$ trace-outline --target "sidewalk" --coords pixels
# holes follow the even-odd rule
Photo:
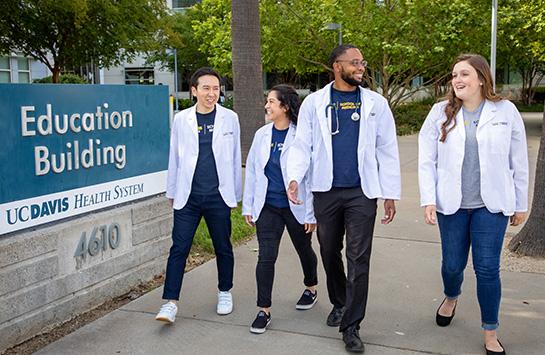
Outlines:
[[[226,316],[218,316],[215,312],[217,297],[217,277],[215,261],[211,261],[187,273],[184,280],[176,324],[155,322],[154,317],[163,303],[161,287],[40,350],[36,354],[316,354],[342,354],[346,352],[338,329],[326,326],[325,320],[331,308],[327,295],[323,267],[319,262],[318,303],[309,311],[296,311],[295,304],[303,290],[302,272],[294,249],[287,236],[282,242],[277,265],[271,312],[272,320],[267,332],[261,335],[250,334],[249,327],[257,312],[255,274],[257,240],[235,249],[234,312]],[[425,225],[419,203],[417,175],[417,135],[399,138],[402,170],[403,196],[396,206],[398,212],[393,223],[387,226],[377,224],[371,261],[370,291],[366,317],[362,323],[360,333],[368,355],[451,354],[484,354],[482,332],[475,288],[475,277],[472,269],[468,269],[455,319],[447,329],[435,326],[435,312],[443,298],[440,274],[441,252],[437,228]],[[545,275],[502,271],[503,294],[498,335],[510,355],[545,354]],[[527,127],[532,190],[535,171],[536,154],[539,144],[541,114],[523,114]],[[377,220],[382,217],[383,207],[380,202]],[[509,227],[508,233],[516,233],[517,229]],[[315,250],[319,247],[314,237]]]

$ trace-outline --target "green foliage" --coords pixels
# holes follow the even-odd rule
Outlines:
[[[515,103],[519,112],[540,112],[540,113],[544,112],[544,105],[543,100],[541,103],[537,103],[533,104],[530,106],[526,106],[525,104],[521,103]]]
[[[240,244],[242,242],[251,238],[255,233],[255,229],[246,224],[244,216],[241,215],[241,203],[239,207],[231,212],[232,230],[231,240],[234,245]],[[214,253],[213,245],[206,226],[204,219],[202,219],[195,235],[192,247],[192,252],[200,250],[211,253]]]
[[[129,61],[141,52],[147,52],[156,45],[156,36],[161,36],[163,21],[169,14],[164,0],[109,0],[93,1],[71,0],[28,0],[24,1],[0,0],[0,5],[4,14],[9,14],[0,17],[0,55],[16,51],[22,52],[26,55],[44,63],[51,71],[56,82],[61,68],[82,65],[93,61],[107,68],[122,63],[124,59]]]
[[[424,121],[435,102],[435,98],[429,98],[421,101],[400,105],[393,110],[393,114],[396,122],[397,135],[400,136],[413,134],[419,132],[420,129]]]
[[[193,100],[187,99],[185,99],[181,98],[183,99],[178,99],[178,110],[183,110],[193,106],[194,104]],[[173,102],[173,107],[175,110],[175,102]]]
[[[191,21],[191,26],[194,33],[194,41],[200,44],[199,51],[207,55],[207,59],[218,72],[223,76],[228,75],[232,76],[231,45],[231,32],[230,27],[231,23],[230,0],[203,0],[202,3],[198,3],[194,6],[194,10],[200,13],[200,18]]]
[[[59,79],[59,83],[62,84],[88,84],[87,82],[80,77],[76,75],[71,74],[68,74],[64,75],[60,75]],[[31,82],[35,83],[44,84],[48,84],[53,83],[53,78],[52,76],[48,76],[40,79],[35,79]]]
[[[227,108],[233,110],[233,96],[231,95],[226,95],[225,100],[222,105],[222,106]]]

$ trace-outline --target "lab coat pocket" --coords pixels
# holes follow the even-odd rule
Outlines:
[[[436,191],[436,205],[441,205],[448,193],[448,174],[446,174],[444,169],[440,168],[437,169]]]
[[[494,122],[491,128],[489,138],[490,150],[491,154],[497,154],[508,155],[509,153],[511,137],[511,133],[510,126],[505,122]]]
[[[514,211],[516,206],[516,195],[514,183],[514,170],[508,169],[505,170],[506,176],[505,203],[504,208],[505,210],[510,211]]]

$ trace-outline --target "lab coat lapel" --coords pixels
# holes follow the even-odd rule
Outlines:
[[[456,126],[453,131],[457,133],[456,134],[460,135],[463,141],[465,142],[466,133],[465,128],[465,123],[463,115],[463,109],[461,108],[457,114],[456,117]],[[448,126],[447,129],[448,131]]]
[[[270,156],[271,146],[272,140],[271,142],[273,123],[269,123],[271,124],[268,124],[267,129],[264,134],[262,138],[262,144],[260,144],[260,153],[259,151],[260,157],[259,161],[260,163],[260,167],[263,171],[264,170],[266,165],[268,162]]]
[[[222,136],[223,129],[223,125],[225,120],[224,113],[220,106],[216,104],[216,114],[214,122],[214,129],[212,139],[212,146],[216,148],[220,141],[218,137]]]
[[[192,137],[196,140],[198,145],[198,123],[196,115],[196,105],[194,105],[191,109],[188,114],[188,125],[189,125],[191,129],[190,130],[192,134]]]
[[[367,135],[365,131],[368,126],[368,122],[371,114],[375,116],[375,112],[373,110],[374,106],[374,102],[368,93],[362,88],[358,87],[361,93],[360,100],[363,105],[363,116],[359,126],[359,136],[358,143],[360,147],[365,147],[366,142],[367,138]]]
[[[326,108],[330,104],[331,96],[331,89],[333,82],[318,92],[315,99],[318,121],[320,127],[321,133],[328,157],[329,161],[332,161],[332,136],[331,123],[327,121],[331,119],[333,109],[329,110],[327,118],[326,115]]]
[[[479,131],[481,127],[485,125],[487,123],[495,118],[497,109],[496,104],[490,101],[486,100],[480,117],[478,126],[477,131]]]
[[[296,127],[291,124],[290,123],[289,129],[286,136],[283,146],[281,154],[281,160],[282,158],[288,149],[295,137],[296,131]]]

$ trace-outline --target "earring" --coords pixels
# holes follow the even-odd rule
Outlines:
[[[480,83],[480,87],[481,86],[484,84]]]

